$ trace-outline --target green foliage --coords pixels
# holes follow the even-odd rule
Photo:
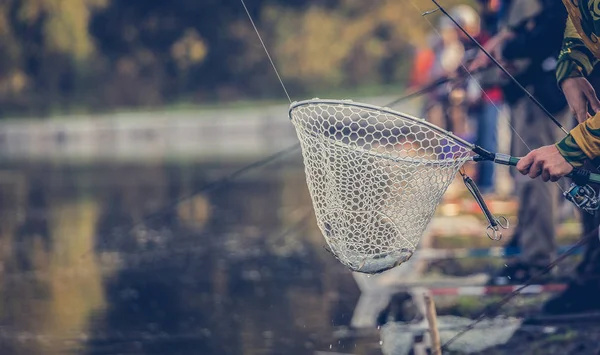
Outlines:
[[[281,87],[256,34],[239,0],[5,0],[0,2],[0,116],[10,114],[45,115],[57,110],[102,109],[155,106],[185,101],[210,103],[243,99],[271,99],[284,97]],[[247,5],[284,81],[294,99],[309,93],[353,88],[395,85],[403,81],[411,64],[413,48],[424,45],[431,28],[420,13],[431,8],[415,0],[318,0],[309,2],[297,0],[247,0]]]

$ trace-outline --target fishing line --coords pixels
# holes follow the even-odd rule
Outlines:
[[[506,122],[513,132],[516,135],[529,151],[533,150],[529,146],[517,131],[505,115],[503,115],[501,110],[497,106],[485,91],[478,81],[472,74],[465,65],[466,64],[461,63],[461,65],[465,71],[471,78],[476,85],[478,86],[482,93],[486,98],[491,103],[498,113]],[[425,20],[439,37],[442,38],[442,35],[426,16],[423,16]],[[411,3],[416,10],[420,13],[422,12],[415,3],[414,0],[411,0]],[[423,13],[423,15],[427,15],[430,11]]]
[[[457,81],[465,80],[464,75],[460,75],[456,77],[445,77],[435,80],[431,83],[423,86],[423,87],[401,97],[393,101],[386,105],[388,107],[392,107],[401,102],[424,94],[438,87],[438,86]],[[480,73],[488,70],[494,67],[490,66],[473,71],[476,73]]]
[[[512,299],[520,294],[522,290],[531,285],[538,279],[551,271],[551,269],[571,255],[580,247],[586,244],[594,238],[598,238],[598,227],[580,240],[558,257],[548,264],[539,272],[533,276],[517,289],[504,297],[499,301],[492,304],[485,308],[475,320],[464,329],[442,345],[441,350],[445,349],[455,341],[469,331],[473,329],[476,325],[487,317],[491,313],[497,312],[499,310]]]
[[[141,224],[159,216],[175,207],[186,200],[199,194],[218,188],[251,170],[259,168],[293,152],[297,151],[300,147],[300,143],[296,143],[295,145],[275,153],[267,157],[247,165],[225,177],[208,184],[190,194],[181,197],[174,201],[166,207],[143,218],[127,227],[125,233],[129,232],[135,227]],[[240,0],[249,19],[273,68],[290,104],[292,101],[272,59],[246,5],[244,0]],[[87,256],[95,249],[91,249],[82,254],[81,258]],[[105,244],[105,238],[101,238],[102,244]]]
[[[132,224],[127,227],[125,233],[130,231],[137,226],[161,215],[169,211],[181,203],[195,196],[200,193],[204,193],[222,186],[226,183],[235,179],[251,170],[260,168],[288,155],[300,149],[300,143],[296,143],[295,145],[277,152],[267,157],[243,167],[227,176],[206,185],[187,195],[181,197],[171,203],[166,207],[154,212]],[[249,19],[272,66],[287,97],[290,102],[292,102],[285,85],[278,72],[276,67],[256,26],[244,1],[240,0]],[[396,105],[400,102],[427,92],[428,87],[399,98],[389,103],[388,106]],[[82,254],[82,259],[94,250],[92,249]],[[105,244],[105,238],[102,238],[101,245]],[[446,81],[441,81],[438,85],[444,84]]]
[[[284,84],[272,59],[270,55],[254,22],[250,13],[247,8],[245,3],[244,0],[240,0],[244,8],[253,27],[257,35],[266,54],[275,72],[284,91],[290,103],[292,103],[292,101]]]
[[[499,68],[539,107],[567,136],[569,133],[563,126],[539,101],[508,72],[486,49],[470,34],[459,24],[456,21],[452,16],[448,14],[446,10],[435,0],[431,0],[443,14],[453,22],[479,49]]]

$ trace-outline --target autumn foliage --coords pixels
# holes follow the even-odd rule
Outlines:
[[[202,103],[240,99],[283,98],[284,94],[257,36],[239,0],[2,0],[0,7],[0,116],[22,114],[42,116],[56,111],[95,110],[125,107],[148,107],[180,102]],[[426,36],[438,14],[425,18],[420,13],[433,8],[432,3],[415,0],[286,0],[246,0],[246,4],[291,94],[298,96],[311,92],[403,82],[408,79],[414,51],[426,45]]]

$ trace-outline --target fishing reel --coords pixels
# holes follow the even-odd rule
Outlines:
[[[579,208],[593,215],[600,207],[595,191],[588,185],[582,186],[572,183],[569,189],[563,194],[566,199],[570,201],[574,204]]]

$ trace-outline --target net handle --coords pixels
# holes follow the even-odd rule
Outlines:
[[[292,115],[293,110],[298,107],[314,104],[350,106],[377,111],[395,116],[397,116],[424,126],[455,141],[461,145],[480,155],[482,159],[494,162],[499,164],[515,166],[520,159],[509,155],[501,154],[488,151],[457,136],[451,132],[443,129],[423,119],[393,110],[387,107],[383,107],[367,104],[354,102],[353,100],[345,100],[323,99],[315,98],[313,99],[293,102],[290,106],[289,113],[290,120],[293,120]],[[599,184],[600,182],[600,174],[596,174],[580,168],[575,168],[572,173],[565,176],[569,178],[574,178],[577,183],[581,185],[589,182]]]

